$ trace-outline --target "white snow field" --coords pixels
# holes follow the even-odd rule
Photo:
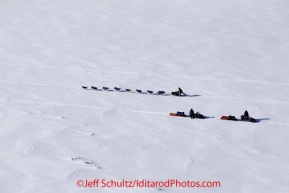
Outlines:
[[[289,193],[289,123],[288,118],[289,110],[289,0],[281,0],[114,0],[1,0],[0,6],[0,193],[8,193],[137,192],[165,192],[172,193],[185,192],[208,193]],[[132,187],[102,187],[101,180],[127,181],[144,180],[155,182],[165,182],[170,179],[181,181],[220,182],[221,187]],[[179,86],[190,96],[182,97],[142,94],[136,93],[135,89],[172,92],[177,90]],[[233,115],[238,118],[246,111],[261,122],[253,123],[220,120],[221,115]],[[191,108],[209,117],[203,120],[168,116],[171,112],[184,111],[187,115]],[[114,87],[129,88],[135,92],[101,91],[83,90],[81,86]],[[95,187],[83,187],[88,182]]]

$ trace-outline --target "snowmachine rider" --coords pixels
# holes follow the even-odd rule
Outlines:
[[[247,110],[244,112],[244,119],[249,119],[249,114]]]
[[[195,117],[195,115],[193,109],[191,109],[189,113],[189,117],[192,119],[196,118]]]
[[[178,90],[179,93],[178,93],[180,97],[182,93],[183,94],[186,95],[180,87],[178,87],[179,92]]]

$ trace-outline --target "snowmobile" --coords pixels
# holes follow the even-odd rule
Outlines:
[[[204,119],[206,117],[198,112],[196,113],[195,114],[195,118]]]
[[[241,115],[241,121],[248,122],[257,122],[256,119],[255,119],[252,117],[246,117],[243,115]]]

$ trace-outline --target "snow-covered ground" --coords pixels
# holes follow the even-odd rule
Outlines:
[[[287,193],[289,189],[289,141],[289,98],[289,54],[289,2],[285,0],[174,0],[96,0],[2,0],[0,4],[0,183],[0,193],[81,192],[161,192],[280,193]],[[171,179],[197,181],[220,181],[221,188],[85,188],[77,186],[77,180],[136,180],[164,181]],[[81,86],[114,87],[171,92],[180,87],[191,97],[158,96],[145,94],[83,90]],[[219,120],[222,115],[234,115],[238,117],[246,110],[261,122],[256,123],[232,122]],[[191,108],[211,118],[201,120],[168,116],[170,112],[183,111],[188,112]]]

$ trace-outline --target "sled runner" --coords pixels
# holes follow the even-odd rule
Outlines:
[[[174,96],[180,96],[178,91],[176,92],[175,92],[170,93]]]

